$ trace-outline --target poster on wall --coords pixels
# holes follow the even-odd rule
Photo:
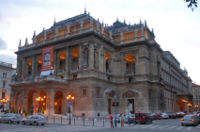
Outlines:
[[[49,47],[43,48],[42,51],[42,63],[41,76],[45,76],[52,75],[54,73],[53,66],[53,55],[54,57],[53,52],[53,46],[51,46]]]

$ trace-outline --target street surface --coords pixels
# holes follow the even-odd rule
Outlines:
[[[27,125],[7,124],[0,124],[0,132],[83,132],[81,131],[88,132],[131,132],[135,131],[136,132],[178,132],[200,132],[200,123],[199,125],[194,127],[192,126],[181,126],[180,123],[179,119],[169,119],[165,120],[157,120],[152,122],[154,123],[150,124],[144,125],[135,124],[137,125],[131,124],[132,125],[127,125],[123,128],[122,129],[119,123],[117,128],[109,128],[108,125],[105,127],[90,126],[86,126],[60,125],[56,124],[58,125],[49,124],[45,126],[31,126]],[[105,122],[108,123],[110,122]]]

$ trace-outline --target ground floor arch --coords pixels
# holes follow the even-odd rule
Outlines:
[[[62,107],[63,99],[63,93],[61,91],[57,91],[55,94],[54,101],[54,110],[55,114],[62,114],[62,109],[63,105]]]

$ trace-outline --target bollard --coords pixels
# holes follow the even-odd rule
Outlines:
[[[93,127],[94,125],[94,117],[93,119]]]
[[[75,117],[74,119],[74,127],[75,125]]]
[[[83,126],[85,126],[85,118],[83,118]]]
[[[62,123],[62,115],[61,117],[61,125]]]
[[[55,124],[55,115],[53,118],[53,124]]]
[[[104,116],[103,119],[103,128],[105,126],[104,121]]]
[[[48,124],[48,115],[46,119],[47,121]]]

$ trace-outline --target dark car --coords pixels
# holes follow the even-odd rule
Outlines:
[[[127,114],[123,117],[125,118],[125,123],[132,124],[130,123],[135,123],[135,115],[133,114]]]
[[[41,115],[32,115],[28,117],[29,118],[22,119],[21,123],[22,121],[22,124],[27,125],[25,124],[32,125],[45,125],[46,124],[45,117]]]
[[[172,119],[176,119],[177,118],[177,114],[173,112],[167,112],[167,113],[170,119],[171,118]]]
[[[20,114],[8,113],[6,115],[5,113],[2,117],[1,115],[0,122],[5,123],[18,123],[19,124],[20,123],[22,118]]]
[[[162,119],[161,113],[154,113],[156,114],[156,118],[159,120]]]
[[[136,123],[143,124],[147,124],[152,123],[152,119],[151,118],[150,113],[143,113],[139,112],[141,113],[135,113],[135,117]]]
[[[149,116],[152,120],[156,120],[157,119],[157,115],[154,113],[150,113]]]

